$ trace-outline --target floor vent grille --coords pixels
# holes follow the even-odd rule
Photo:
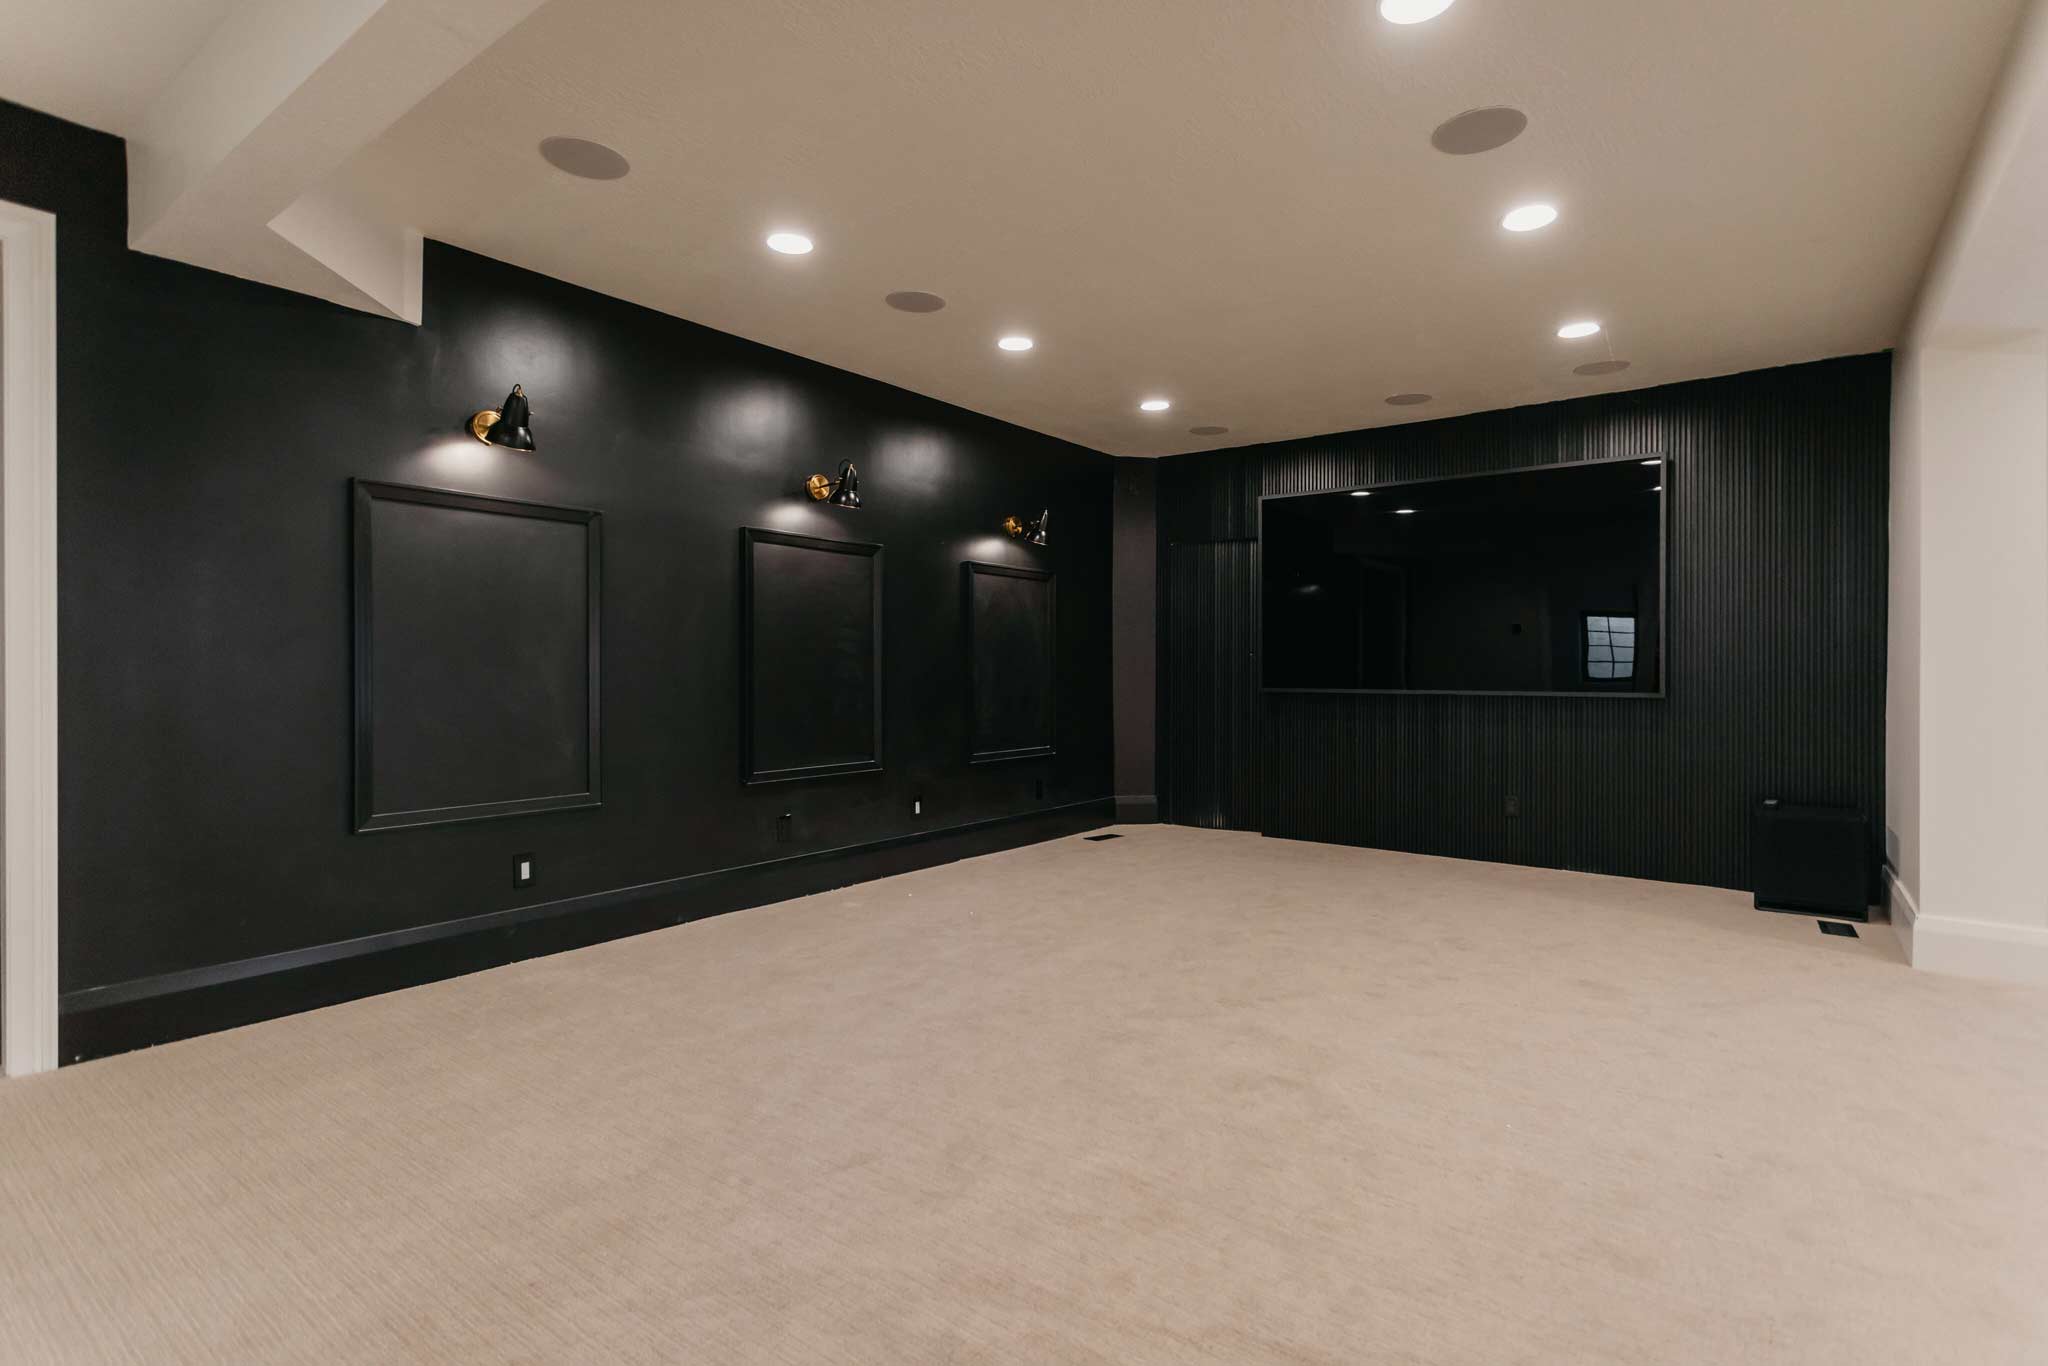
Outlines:
[[[1829,921],[1817,921],[1822,934],[1851,937],[1860,937],[1855,927],[1849,924]]]
[[[1083,837],[1090,842],[1098,842],[1122,838],[1118,833],[1106,833]]]

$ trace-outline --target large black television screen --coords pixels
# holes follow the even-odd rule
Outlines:
[[[1664,460],[1643,456],[1313,494],[1268,496],[1260,503],[1260,652],[1263,687],[1270,690],[1556,694],[1651,696],[1663,693]]]

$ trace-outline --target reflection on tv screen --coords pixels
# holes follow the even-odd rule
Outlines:
[[[1262,682],[1269,689],[1624,694],[1661,693],[1664,460],[1639,457],[1263,500],[1260,538]]]

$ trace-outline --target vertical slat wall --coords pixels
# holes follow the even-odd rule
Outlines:
[[[1162,817],[1178,823],[1260,830],[1271,835],[1735,887],[1748,885],[1749,808],[1761,796],[1861,807],[1870,823],[1873,877],[1883,809],[1890,360],[1875,354],[1649,390],[1162,461],[1160,477]],[[1666,699],[1261,695],[1254,672],[1257,497],[1386,481],[1661,452],[1670,457]]]
[[[1253,659],[1252,619],[1241,606],[1254,591],[1255,543],[1241,539],[1173,544],[1168,553],[1168,591],[1181,616],[1166,656],[1165,672],[1174,682],[1165,702],[1169,732],[1184,739],[1176,748],[1173,770],[1177,777],[1173,822],[1210,828],[1257,829],[1259,806],[1258,692]]]

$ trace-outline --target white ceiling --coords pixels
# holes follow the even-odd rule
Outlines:
[[[127,135],[150,101],[195,54],[237,0],[0,0],[0,97],[105,131]]]
[[[389,223],[1116,454],[1155,455],[1420,419],[1883,348],[1897,340],[1998,69],[2021,0],[1463,0],[1430,24],[1388,26],[1371,0],[695,0],[548,0],[351,157],[331,190]],[[0,57],[0,94],[117,130],[133,104],[47,75],[25,83],[17,56]],[[1434,152],[1428,134],[1450,114],[1492,103],[1525,109],[1530,130],[1503,150],[1460,159]],[[542,163],[535,145],[552,134],[600,139],[632,160],[625,180],[581,182]],[[1538,197],[1560,205],[1559,223],[1525,237],[1498,228],[1507,207]],[[939,292],[951,306],[923,317],[888,310],[881,296],[902,288]],[[801,259],[769,254],[760,239],[783,226],[811,232],[819,250]],[[1633,368],[1602,380],[1572,374],[1611,346]],[[1606,322],[1604,337],[1561,343],[1555,327],[1579,316]],[[219,10],[199,0],[119,3],[135,13]],[[1008,330],[1034,334],[1037,350],[1010,356],[992,344]],[[1383,398],[1407,390],[1435,394],[1427,407],[1389,408]],[[1154,393],[1175,400],[1168,414],[1136,411]],[[1197,439],[1186,428],[1213,422],[1231,434]]]

